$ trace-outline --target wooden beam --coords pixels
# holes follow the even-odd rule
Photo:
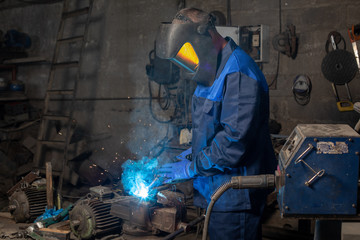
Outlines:
[[[51,162],[46,162],[46,180],[47,186],[46,184],[47,198],[47,209],[51,209],[54,207],[53,194],[53,184],[52,171],[52,167]]]

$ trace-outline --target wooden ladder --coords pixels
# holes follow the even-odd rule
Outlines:
[[[76,121],[73,119],[74,105],[76,98],[76,93],[78,82],[80,78],[80,72],[86,41],[92,8],[94,0],[81,1],[64,0],[61,18],[48,80],[48,84],[44,101],[44,108],[38,135],[36,151],[34,158],[34,167],[41,170],[45,170],[46,152],[55,150],[60,151],[63,156],[61,164],[61,169],[53,171],[53,176],[59,176],[57,191],[59,197],[61,194],[64,178],[64,171],[69,159],[69,148],[71,137],[71,132]],[[69,27],[74,27],[74,22],[81,25],[81,33],[71,34],[75,31],[69,31]],[[75,47],[76,45],[76,51],[69,51],[72,59],[68,61],[64,48],[68,47],[70,49]],[[50,134],[54,129],[53,125],[58,126],[63,126],[66,130],[63,132],[57,129],[57,134]],[[72,73],[71,76],[60,76],[66,71]],[[79,2],[87,6],[76,7]]]

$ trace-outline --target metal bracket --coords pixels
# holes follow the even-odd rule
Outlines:
[[[308,148],[295,160],[295,164],[297,164],[301,162],[303,162],[315,175],[309,179],[309,180],[305,182],[305,185],[309,187],[315,180],[318,177],[322,177],[326,171],[323,169],[317,172],[308,164],[302,159],[303,157],[307,156],[314,147],[312,144],[308,144]]]

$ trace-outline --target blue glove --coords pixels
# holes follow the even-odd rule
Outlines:
[[[191,148],[182,153],[178,156],[176,158],[180,160],[180,161],[173,163],[168,163],[161,166],[158,172],[159,176],[165,179],[164,183],[168,183],[177,181],[182,180],[186,180],[192,178],[195,174],[189,169],[191,162],[185,157],[190,154],[191,154]]]

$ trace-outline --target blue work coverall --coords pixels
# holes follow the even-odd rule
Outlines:
[[[209,87],[198,85],[194,93],[192,101],[192,160],[189,170],[194,172],[196,176],[193,183],[195,191],[194,196],[194,204],[202,208],[206,208],[212,195],[218,187],[230,180],[232,176],[240,176],[264,174],[273,174],[276,168],[276,161],[269,132],[269,99],[267,83],[261,71],[253,60],[228,37],[228,42],[218,57],[219,62],[215,82]],[[210,220],[209,235],[211,239],[261,239],[259,228],[261,216],[268,192],[263,190],[235,189],[228,189],[219,199],[214,206]]]

